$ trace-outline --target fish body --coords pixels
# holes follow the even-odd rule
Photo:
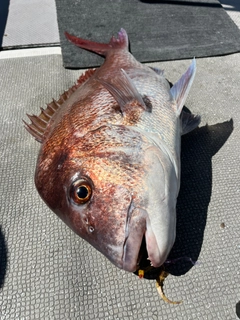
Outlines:
[[[42,144],[37,163],[35,175],[36,188],[44,201],[71,229],[101,252],[118,267],[131,272],[137,270],[141,255],[143,239],[145,240],[147,253],[152,266],[159,267],[164,263],[175,241],[176,225],[176,204],[180,183],[180,156],[181,134],[191,131],[199,124],[200,117],[184,113],[182,109],[195,74],[195,59],[188,70],[171,89],[161,70],[153,69],[137,61],[128,50],[128,38],[125,30],[121,29],[117,38],[112,37],[108,44],[102,44],[82,39],[66,34],[67,38],[76,45],[103,55],[106,59],[102,66],[95,70],[88,70],[73,87],[63,94],[58,101],[54,101],[38,116],[29,116],[32,122],[26,125],[27,130]]]

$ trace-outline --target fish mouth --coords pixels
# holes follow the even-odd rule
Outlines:
[[[165,262],[165,258],[161,255],[158,247],[156,238],[151,228],[150,222],[146,211],[136,207],[131,215],[131,220],[127,221],[126,230],[127,230],[125,239],[123,247],[122,268],[123,269],[130,272],[135,272],[142,265],[148,264],[156,268],[161,266]]]
[[[148,248],[148,244],[146,239],[146,235],[144,234],[140,240],[138,242],[135,238],[134,245],[130,244],[127,240],[124,247],[124,251],[122,267],[125,271],[134,272],[142,266],[146,266],[148,265],[157,268],[161,266],[163,264],[165,260],[161,259],[159,256],[159,251],[157,247],[158,246],[152,246],[152,251]]]

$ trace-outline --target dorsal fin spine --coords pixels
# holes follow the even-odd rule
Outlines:
[[[63,102],[67,100],[68,99],[62,99],[62,94],[60,98],[57,102],[54,98],[52,101],[52,103],[51,101],[49,105],[51,106],[51,109],[52,107],[55,111],[56,110],[60,107]],[[60,102],[62,103],[59,103]]]
[[[39,127],[45,129],[47,125],[48,122],[47,122],[41,118],[34,115],[30,116],[32,115],[27,114],[27,115],[32,122],[36,127]]]
[[[43,142],[43,134],[38,132],[35,128],[28,124],[23,120],[23,121],[25,125],[26,130],[34,137],[35,137],[36,140],[41,143]]]
[[[37,141],[42,143],[44,140],[44,135],[49,123],[53,116],[66,100],[68,100],[71,95],[84,83],[93,75],[96,70],[97,69],[90,69],[81,75],[77,81],[70,89],[66,91],[60,96],[58,100],[53,99],[47,106],[46,109],[40,108],[41,112],[38,116],[34,115],[27,115],[31,121],[31,124],[28,124],[23,120],[26,130],[33,136],[34,136]]]
[[[45,111],[47,110],[45,110],[41,107],[40,106],[41,112],[41,114],[44,115],[46,121],[48,122],[51,118],[51,116]],[[43,118],[43,117],[44,116],[40,117]]]
[[[51,104],[53,103],[48,103],[50,104],[47,104],[47,108],[44,110],[47,112],[49,112],[51,117],[53,117],[51,116],[55,113],[56,109],[52,107],[52,105]]]

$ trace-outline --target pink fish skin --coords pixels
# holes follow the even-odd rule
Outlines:
[[[170,87],[161,70],[153,69],[137,61],[128,50],[128,37],[125,30],[121,28],[117,38],[112,37],[108,45],[78,38],[66,33],[66,37],[77,46],[105,56],[105,62],[97,69],[91,69],[81,76],[76,84],[61,95],[58,101],[54,100],[37,116],[29,116],[31,124],[25,123],[26,129],[42,144],[36,165],[35,180],[36,188],[44,201],[71,229],[102,253],[119,268],[132,272],[138,269],[143,250],[147,250],[148,257],[153,267],[159,267],[164,263],[175,241],[176,225],[176,203],[180,182],[180,149],[181,135],[194,129],[200,123],[200,117],[181,111],[195,75],[196,64],[194,60],[188,69],[174,86]],[[146,248],[142,245],[144,239]]]

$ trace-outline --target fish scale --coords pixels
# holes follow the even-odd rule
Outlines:
[[[153,108],[151,113],[144,113],[142,117],[137,126],[143,130],[156,133],[160,135],[162,140],[164,141],[171,153],[175,153],[177,144],[180,142],[176,141],[176,128],[178,125],[178,119],[175,113],[173,108],[169,107],[169,101],[171,100],[170,91],[170,87],[167,81],[162,76],[149,74],[147,83],[143,77],[143,76],[139,79],[133,80],[138,90],[148,97],[152,105],[157,107]],[[179,134],[177,137],[179,139]],[[131,78],[131,71],[130,76]]]

